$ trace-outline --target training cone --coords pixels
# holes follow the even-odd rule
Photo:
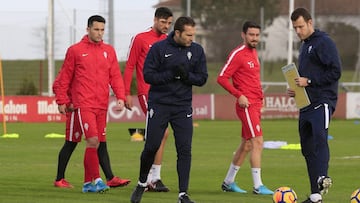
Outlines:
[[[130,128],[128,129],[131,137],[131,141],[140,142],[140,141],[144,141],[144,139],[145,129],[137,128]]]

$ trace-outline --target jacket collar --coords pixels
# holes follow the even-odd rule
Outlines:
[[[89,39],[88,35],[84,35],[81,41],[87,43],[87,44],[91,44],[97,46],[101,46],[103,44],[103,40],[97,43],[94,42]]]
[[[175,42],[174,38],[175,32],[173,31],[171,32],[170,33],[167,38],[167,39],[169,42],[171,44],[176,47],[182,47],[182,48],[186,47]]]

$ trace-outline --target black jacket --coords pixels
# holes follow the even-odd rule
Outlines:
[[[323,103],[327,103],[332,108],[332,112],[334,112],[336,106],[338,93],[338,81],[341,76],[341,62],[339,57],[338,52],[334,43],[327,34],[318,30],[316,30],[309,38],[305,39],[300,49],[299,62],[299,73],[301,77],[305,77],[310,79],[311,81],[310,85],[306,87],[307,92],[309,96],[311,103],[310,107],[305,107],[305,109],[313,107]]]
[[[173,38],[175,32],[171,32],[167,38],[152,45],[145,59],[143,71],[145,82],[150,84],[148,103],[153,103],[175,105],[183,106],[186,105],[192,105],[192,85],[201,86],[205,84],[208,77],[205,53],[201,45],[193,42],[189,47],[181,46],[175,42]],[[181,66],[189,72],[187,80],[178,79],[174,73],[177,66]]]

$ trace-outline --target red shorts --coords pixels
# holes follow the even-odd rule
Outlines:
[[[85,139],[96,136],[98,136],[99,142],[105,142],[106,140],[106,128],[107,110],[101,109],[85,108],[81,108],[83,109],[78,109],[78,115],[82,131],[85,135]]]
[[[240,107],[238,103],[236,103],[236,111],[237,115],[241,121],[242,125],[242,137],[247,140],[248,140],[257,136],[262,136],[261,121],[261,113],[262,103],[258,103],[250,104],[249,107],[245,108]]]
[[[139,105],[140,105],[142,110],[145,115],[147,114],[147,110],[148,106],[147,102],[148,98],[148,95],[138,95]]]
[[[70,112],[66,112],[66,128],[65,137],[66,141],[76,142],[80,142],[82,137],[82,132],[81,127],[79,122],[79,118],[77,114],[77,110]]]

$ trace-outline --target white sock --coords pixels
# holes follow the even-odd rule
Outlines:
[[[180,197],[186,194],[185,192],[180,192],[179,194],[179,198]]]
[[[153,169],[152,167],[149,171],[147,179],[146,183],[147,182],[149,184],[151,184],[152,178]]]
[[[252,168],[251,170],[253,179],[254,187],[254,188],[258,188],[259,186],[263,185],[261,178],[261,168]]]
[[[240,168],[240,166],[236,166],[232,163],[231,163],[228,170],[226,177],[224,180],[224,181],[226,184],[230,184],[234,182],[236,176]]]
[[[315,193],[310,195],[310,200],[313,202],[321,202],[322,198],[322,197],[319,193]]]
[[[97,180],[96,178],[94,182],[95,182],[96,185],[99,181],[103,181],[102,180],[101,178],[97,178]]]
[[[151,182],[154,182],[158,180],[161,180],[161,174],[160,176],[161,172],[161,165],[157,165],[153,164],[152,167],[152,177]]]
[[[138,185],[142,187],[147,187],[147,183],[142,183],[139,181],[138,180]]]

